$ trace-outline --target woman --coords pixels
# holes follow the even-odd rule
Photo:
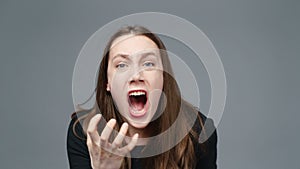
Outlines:
[[[171,65],[164,45],[158,36],[152,33],[146,28],[139,26],[128,26],[121,29],[112,36],[105,49],[98,74],[96,93],[96,104],[92,110],[73,114],[68,132],[67,145],[69,162],[72,169],[79,168],[107,169],[112,168],[135,169],[140,168],[171,169],[189,169],[193,168],[202,169],[212,169],[216,168],[217,144],[217,135],[215,131],[203,144],[199,143],[199,135],[202,130],[205,134],[204,121],[209,120],[192,106],[181,98],[178,86],[173,76]],[[178,136],[184,135],[180,142],[170,149],[161,153],[141,158],[130,157],[130,154],[138,150],[151,150],[153,147],[153,140],[142,139],[147,138],[154,137],[168,130],[176,121],[175,129],[162,139],[157,141],[157,148],[162,149],[170,144],[174,143]],[[193,113],[198,117],[192,127],[189,127],[189,114]],[[107,122],[99,129],[98,127],[101,120]],[[119,131],[114,133],[113,129]]]

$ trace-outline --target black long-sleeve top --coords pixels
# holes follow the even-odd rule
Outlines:
[[[81,138],[79,138],[74,134],[73,129],[74,122],[78,119],[76,115],[72,117],[72,119],[69,125],[67,139],[67,152],[69,161],[70,169],[91,169],[91,163],[87,145],[86,144],[86,139],[80,139],[86,137],[79,122],[75,127],[76,134]],[[195,155],[197,160],[196,167],[195,169],[216,169],[217,167],[216,161],[217,157],[217,133],[215,129],[213,133],[203,144],[205,145],[205,153],[202,145],[198,141],[194,140]],[[142,169],[144,168],[141,162],[141,158],[131,158],[132,169]],[[194,130],[198,133],[202,131],[200,123],[196,121],[194,126]],[[203,120],[204,121],[209,120],[205,123],[208,123],[213,127],[212,119],[207,119],[201,112],[200,114]],[[138,146],[134,149],[139,149],[140,147]]]

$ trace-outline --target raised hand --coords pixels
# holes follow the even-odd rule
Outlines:
[[[87,144],[91,161],[91,165],[93,169],[119,169],[121,165],[125,155],[127,154],[136,146],[138,138],[138,134],[135,134],[127,145],[120,147],[125,137],[128,130],[128,123],[123,123],[118,134],[112,143],[108,141],[115,125],[117,120],[113,119],[108,121],[105,127],[102,132],[100,136],[97,130],[99,122],[101,118],[101,114],[97,114],[90,120],[87,131]]]

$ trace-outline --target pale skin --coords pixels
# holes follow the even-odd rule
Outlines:
[[[125,35],[114,40],[110,53],[107,73],[108,77],[107,91],[112,91],[113,99],[121,105],[126,100],[127,96],[121,94],[114,97],[114,92],[118,93],[121,87],[122,91],[138,87],[145,89],[149,93],[153,92],[155,90],[162,90],[163,82],[162,74],[160,71],[152,70],[144,71],[146,72],[136,74],[127,80],[125,80],[129,72],[126,76],[126,71],[131,72],[135,67],[150,68],[157,68],[153,65],[161,66],[161,58],[159,57],[155,58],[154,56],[145,57],[144,60],[138,59],[141,57],[127,57],[127,60],[122,59],[118,62],[112,59],[121,54],[124,55],[132,56],[137,53],[146,49],[158,49],[155,43],[145,36],[134,36],[128,39]],[[124,120],[128,122],[123,123],[117,135],[112,142],[108,141],[113,131],[116,124],[116,119],[110,119],[101,133],[98,133],[98,124],[101,118],[102,118],[100,114],[95,115],[90,121],[87,130],[87,144],[91,161],[91,165],[93,169],[116,169],[120,168],[125,156],[131,152],[131,151],[136,145],[145,144],[137,141],[139,137],[147,137],[147,132],[145,129],[150,122],[153,116],[155,111],[149,111],[144,116],[144,118],[136,118],[132,117]],[[157,97],[154,93],[152,96],[149,95],[149,99],[159,100],[159,94]],[[126,109],[123,113],[121,109],[121,113],[126,116],[128,113]],[[152,101],[152,105],[155,104],[154,107],[156,109],[158,103]],[[112,84],[113,79],[117,80],[118,83]],[[118,64],[124,66],[125,62],[125,69],[119,67]],[[131,139],[125,139],[126,134],[127,136],[131,136]],[[126,141],[126,145],[121,145]]]
[[[97,130],[97,126],[101,118],[101,114],[96,114],[91,120],[88,127],[87,132],[87,144],[90,156],[92,168],[95,169],[119,169],[123,161],[123,157],[131,151],[135,146],[137,142],[138,138],[138,134],[135,134],[130,142],[124,147],[120,147],[125,137],[128,130],[128,126],[127,122],[122,125],[118,134],[112,143],[109,143],[108,140],[111,134],[116,123],[116,119],[112,119],[108,121],[100,136]],[[105,147],[104,149],[111,151],[111,152],[104,151],[101,147]]]

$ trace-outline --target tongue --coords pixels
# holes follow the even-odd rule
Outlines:
[[[145,97],[141,96],[134,96],[130,97],[130,99],[131,105],[134,109],[139,111],[143,109],[146,101]]]

